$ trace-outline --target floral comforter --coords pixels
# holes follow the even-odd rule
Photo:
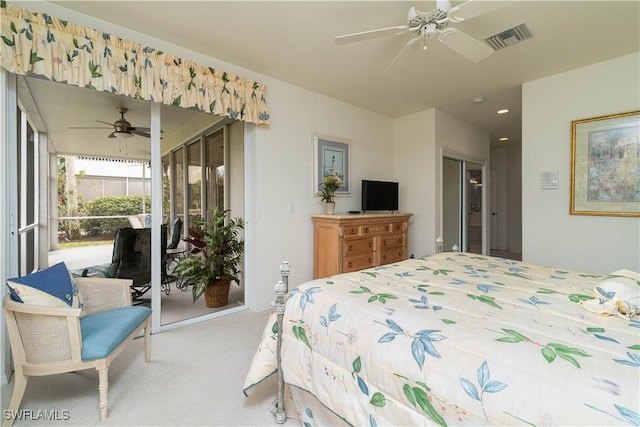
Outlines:
[[[593,289],[605,276],[554,269],[511,260],[466,254],[445,253],[304,283],[290,292],[284,317],[282,353],[284,382],[308,392],[350,425],[372,425],[640,425],[640,319],[599,316],[584,309],[580,302],[593,298]],[[276,369],[275,342],[276,321],[273,315],[266,326],[264,336],[245,380],[245,393]],[[303,421],[313,424],[313,413],[302,410]]]

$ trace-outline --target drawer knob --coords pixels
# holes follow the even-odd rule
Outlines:
[[[372,248],[372,244],[370,241],[368,244],[369,249],[370,248]]]
[[[386,254],[383,255],[383,260],[386,260],[387,258]]]
[[[352,251],[353,249],[352,250],[352,245],[349,245],[348,250],[348,251]]]
[[[371,257],[369,257],[368,260],[369,263],[373,262],[372,261]]]
[[[353,228],[351,228],[351,234],[355,234],[355,229]]]
[[[364,228],[365,233],[368,233],[369,232],[369,228],[367,227]]]
[[[352,263],[350,260],[348,264],[350,268],[354,265]]]

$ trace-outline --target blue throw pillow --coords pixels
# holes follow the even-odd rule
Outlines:
[[[68,270],[64,262],[60,263],[40,271],[21,277],[8,279],[7,282],[12,298],[16,301],[28,304],[68,307],[72,306],[74,301],[74,297],[77,292]]]

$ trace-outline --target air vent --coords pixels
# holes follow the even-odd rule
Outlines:
[[[501,32],[485,39],[486,42],[495,50],[499,50],[526,40],[532,37],[532,35],[525,23]]]

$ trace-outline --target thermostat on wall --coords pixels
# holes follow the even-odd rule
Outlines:
[[[544,190],[547,189],[558,189],[559,185],[558,180],[559,182],[559,174],[557,170],[553,171],[542,171],[540,174],[540,188]]]

